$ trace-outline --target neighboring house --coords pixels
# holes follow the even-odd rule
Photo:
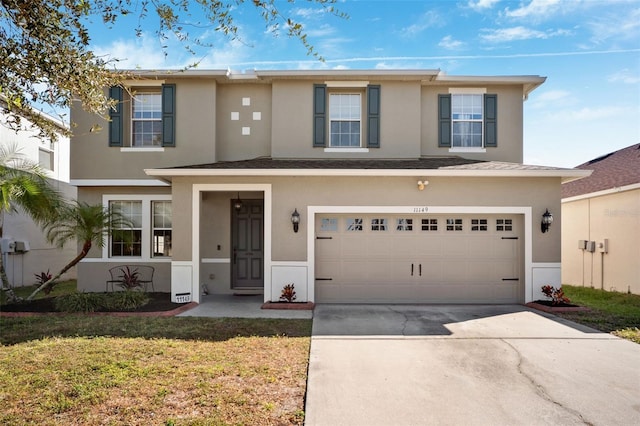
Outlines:
[[[563,217],[562,240],[562,282],[571,285],[592,287],[607,290],[640,294],[640,143],[605,155],[580,165],[576,168],[594,170],[590,177],[564,184],[562,188],[562,213]]]
[[[543,284],[560,285],[560,182],[588,175],[587,171],[523,165],[523,100],[546,79],[538,76],[480,77],[447,76],[437,70],[257,71],[242,73],[196,70],[184,72],[138,72],[141,78],[110,90],[110,96],[121,103],[112,113],[108,129],[98,134],[87,131],[100,119],[73,107],[71,120],[78,125],[71,149],[71,182],[78,187],[80,200],[118,208],[135,222],[134,228],[118,230],[103,250],[94,250],[78,267],[80,290],[103,291],[109,267],[128,264],[153,265],[156,269],[155,288],[173,293],[173,300],[200,300],[202,284],[212,293],[264,293],[264,301],[278,301],[284,285],[294,284],[298,301],[400,303],[519,303],[537,299]],[[548,208],[557,219],[546,234],[540,230],[542,216]]]
[[[19,209],[15,212],[4,214],[2,249],[3,260],[10,284],[14,286],[32,285],[36,282],[35,275],[48,270],[52,273],[56,272],[77,255],[77,245],[69,242],[62,250],[48,244],[41,228]],[[6,148],[16,147],[20,155],[29,160],[40,165],[50,180],[51,185],[69,200],[76,197],[77,190],[69,184],[69,172],[70,142],[68,137],[60,134],[57,143],[41,139],[28,122],[26,129],[16,132],[3,125],[4,117],[0,116],[0,145]],[[57,119],[44,115],[62,130],[66,125]],[[61,278],[71,279],[76,277],[76,269],[73,268]]]

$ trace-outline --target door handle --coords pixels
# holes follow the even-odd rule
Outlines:
[[[422,266],[423,265],[419,264],[419,276],[422,276]]]
[[[414,265],[412,262],[411,267],[411,276],[414,276]]]

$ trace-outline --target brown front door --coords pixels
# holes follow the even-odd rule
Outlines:
[[[264,239],[263,226],[263,200],[242,200],[242,205],[239,210],[235,209],[232,201],[232,236],[232,269],[231,273],[232,281],[230,286],[234,289],[250,289],[263,288],[264,253],[263,248]]]

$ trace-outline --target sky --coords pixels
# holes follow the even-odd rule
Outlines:
[[[438,69],[449,75],[538,75],[548,78],[544,84],[531,93],[524,105],[524,163],[560,167],[573,167],[605,154],[640,142],[640,0],[527,0],[519,1],[485,0],[396,1],[392,0],[339,0],[334,6],[348,18],[327,13],[312,2],[299,0],[292,4],[284,0],[275,0],[280,12],[303,25],[309,42],[326,61],[322,62],[309,55],[300,41],[286,36],[282,26],[272,32],[250,1],[233,8],[232,15],[239,28],[239,39],[233,40],[205,25],[199,15],[180,17],[186,31],[209,46],[194,49],[194,56],[174,36],[162,41],[157,35],[157,22],[150,17],[140,21],[136,14],[119,19],[111,29],[96,21],[89,26],[94,51],[106,59],[118,59],[117,67],[121,69],[174,69],[198,62],[198,69],[265,70],[314,69]],[[140,22],[142,33],[136,37],[135,28]]]

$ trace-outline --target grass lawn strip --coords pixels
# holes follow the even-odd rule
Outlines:
[[[301,424],[304,417],[303,406],[310,339],[310,320],[246,321],[199,319],[184,322],[179,318],[165,318],[158,322],[147,319],[137,320],[151,323],[128,331],[148,336],[131,337],[93,337],[101,326],[88,317],[69,317],[68,329],[85,319],[91,322],[78,337],[17,338],[14,333],[25,327],[52,330],[45,323],[53,318],[23,320],[14,318],[2,320],[3,340],[8,329],[15,342],[6,342],[0,349],[0,403],[4,407],[0,416],[1,424],[216,424]],[[187,339],[158,337],[161,328],[183,329],[193,337]],[[100,318],[106,330],[127,329],[129,323],[120,318]],[[248,322],[252,322],[258,335],[247,336]],[[195,337],[195,330],[209,330],[206,336]],[[307,335],[297,337],[284,336],[290,333]],[[219,334],[214,331],[219,324],[222,330]]]
[[[616,292],[612,292],[586,287],[563,285],[563,290],[573,303],[591,308],[591,312],[557,313],[555,314],[570,320],[635,342],[640,344],[640,295]]]

